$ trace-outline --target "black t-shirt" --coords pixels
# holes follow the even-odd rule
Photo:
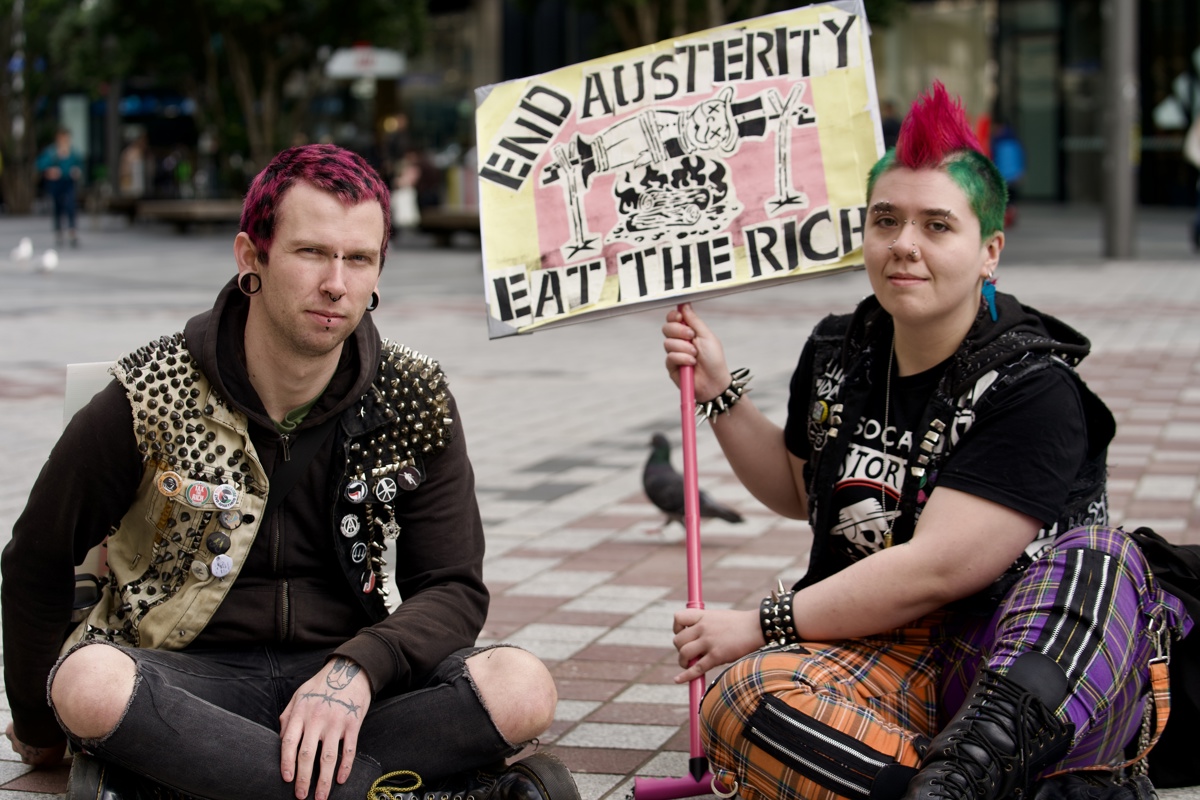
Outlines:
[[[945,486],[999,503],[1050,525],[1059,517],[1074,478],[1086,456],[1087,442],[1083,407],[1074,379],[1062,368],[1039,369],[1003,389],[981,392],[969,418],[956,420],[956,428],[966,428],[938,472],[927,475],[918,495],[918,511],[936,486]],[[906,480],[918,480],[906,468],[914,431],[946,367],[946,362],[914,376],[899,377],[893,371],[887,429],[883,429],[885,374],[881,368],[863,415],[851,429],[849,419],[841,428],[852,438],[830,499],[837,514],[828,545],[846,560],[855,561],[880,549]],[[792,379],[785,436],[789,452],[806,461],[811,454],[807,431],[813,359],[810,347],[806,347]],[[827,487],[810,487],[810,491],[829,499]]]

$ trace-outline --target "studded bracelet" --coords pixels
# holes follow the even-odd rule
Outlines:
[[[731,372],[731,382],[725,390],[714,398],[705,402],[696,401],[696,416],[713,422],[719,415],[727,412],[735,405],[748,390],[747,386],[752,377],[749,370],[744,367]]]
[[[801,641],[794,622],[793,611],[794,592],[772,590],[771,594],[760,602],[759,619],[765,641],[770,645],[784,646],[797,644]]]

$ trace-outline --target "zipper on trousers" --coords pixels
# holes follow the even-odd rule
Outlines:
[[[836,729],[793,709],[777,697],[765,696],[747,722],[743,734],[750,741],[806,778],[840,796],[862,800],[870,798],[874,781],[880,770],[895,763],[893,758],[870,748]]]

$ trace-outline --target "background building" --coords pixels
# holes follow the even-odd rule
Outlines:
[[[1008,124],[1024,146],[1028,168],[1019,190],[1023,200],[1075,204],[1102,203],[1106,103],[1103,48],[1105,0],[911,0],[884,25],[873,24],[872,45],[880,98],[893,100],[902,111],[935,77],[960,96],[982,133]],[[466,154],[474,143],[471,116],[475,86],[544,72],[622,48],[600,7],[563,0],[477,0],[432,5],[434,46],[415,62],[399,89],[410,114],[414,137],[439,150],[453,144]],[[1137,30],[1126,32],[1137,39],[1139,94],[1135,161],[1138,165],[1137,202],[1154,205],[1189,205],[1195,202],[1197,174],[1181,157],[1183,133],[1200,104],[1200,4],[1193,0],[1139,0]]]

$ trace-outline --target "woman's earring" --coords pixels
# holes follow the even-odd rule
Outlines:
[[[261,277],[255,272],[248,272],[241,275],[238,280],[238,286],[240,291],[248,297],[258,293],[261,289]]]
[[[982,288],[982,296],[988,308],[992,321],[997,321],[998,315],[995,299],[996,291],[996,280],[989,274],[984,280]]]

